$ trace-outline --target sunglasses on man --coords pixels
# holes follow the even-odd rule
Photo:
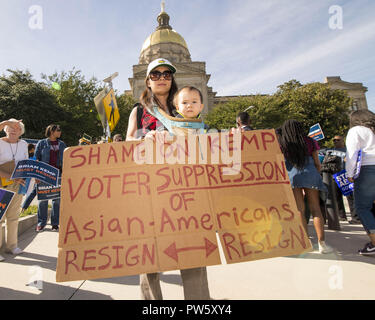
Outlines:
[[[150,79],[153,81],[158,81],[162,75],[164,79],[168,81],[172,79],[172,72],[167,70],[167,71],[162,72],[158,71],[154,71],[150,72]]]
[[[333,142],[340,142],[342,140],[340,139],[333,139]]]

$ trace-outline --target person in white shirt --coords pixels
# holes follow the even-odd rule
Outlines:
[[[356,211],[370,239],[363,249],[359,250],[359,254],[364,255],[375,255],[375,218],[371,210],[375,199],[375,190],[374,186],[375,182],[375,114],[368,110],[359,110],[351,113],[350,118],[350,129],[347,135],[346,142],[347,151],[346,158],[346,169],[349,182],[354,182],[354,199]],[[362,157],[361,166],[359,170],[359,176],[357,170],[357,162],[359,149],[362,153]]]
[[[0,122],[0,130],[4,130],[6,134],[6,137],[0,138],[0,165],[13,161],[16,163],[17,161],[28,159],[28,146],[26,141],[20,139],[20,137],[25,131],[23,123],[19,120],[13,119]],[[11,184],[3,183],[6,184],[2,188],[15,193],[15,194],[10,205],[1,220],[6,220],[7,234],[7,246],[6,250],[14,255],[22,254],[22,250],[17,246],[18,242],[18,228],[19,214],[21,210],[21,203],[23,195],[18,193],[19,186],[25,184],[24,179],[13,179]],[[9,180],[11,176],[11,174],[0,169],[0,177]],[[0,248],[2,245],[2,229],[0,226]],[[4,257],[0,255],[0,261],[5,261]]]

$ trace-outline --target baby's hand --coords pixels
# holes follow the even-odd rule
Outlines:
[[[146,134],[145,139],[151,139],[152,141],[156,141],[160,143],[164,143],[165,142],[167,137],[169,136],[169,132],[167,131],[156,131],[152,130],[154,131],[150,131]]]
[[[155,136],[157,132],[154,130],[147,132],[146,136],[145,134],[145,139],[149,139],[153,141],[155,141]]]

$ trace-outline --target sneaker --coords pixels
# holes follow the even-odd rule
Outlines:
[[[16,248],[12,250],[11,251],[12,254],[14,255],[18,255],[23,253],[23,250],[17,247],[18,248]]]
[[[1,254],[0,257],[0,262],[4,261],[5,259]]]
[[[318,244],[319,248],[319,252],[323,254],[325,254],[333,252],[333,248],[325,243],[324,241],[320,241]]]
[[[39,226],[39,224],[36,228],[36,232],[39,232],[43,231],[44,227],[45,226]]]
[[[370,242],[368,243],[367,243],[363,249],[357,251],[361,255],[375,255],[375,245],[374,245]]]
[[[57,225],[53,225],[52,228],[53,231],[59,231],[59,226]]]
[[[353,219],[349,221],[349,224],[361,224],[361,221],[356,219]]]

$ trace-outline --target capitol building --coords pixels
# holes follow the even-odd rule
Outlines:
[[[218,96],[208,84],[210,77],[206,72],[206,62],[192,61],[190,52],[187,44],[183,37],[170,26],[170,17],[165,10],[164,0],[161,11],[157,18],[158,24],[155,31],[151,33],[144,42],[140,52],[139,60],[137,65],[133,65],[133,76],[129,80],[131,89],[126,91],[126,94],[131,95],[138,101],[139,98],[145,87],[144,81],[148,64],[155,59],[162,57],[167,59],[173,63],[177,69],[175,77],[178,87],[189,85],[194,86],[201,90],[204,100],[204,107],[203,114],[207,114],[210,111],[217,105],[239,97],[237,96]],[[353,100],[352,110],[363,109],[368,109],[366,97],[367,88],[361,83],[352,83],[344,81],[339,76],[325,77],[324,83],[329,84],[332,89],[341,89],[346,91]]]

